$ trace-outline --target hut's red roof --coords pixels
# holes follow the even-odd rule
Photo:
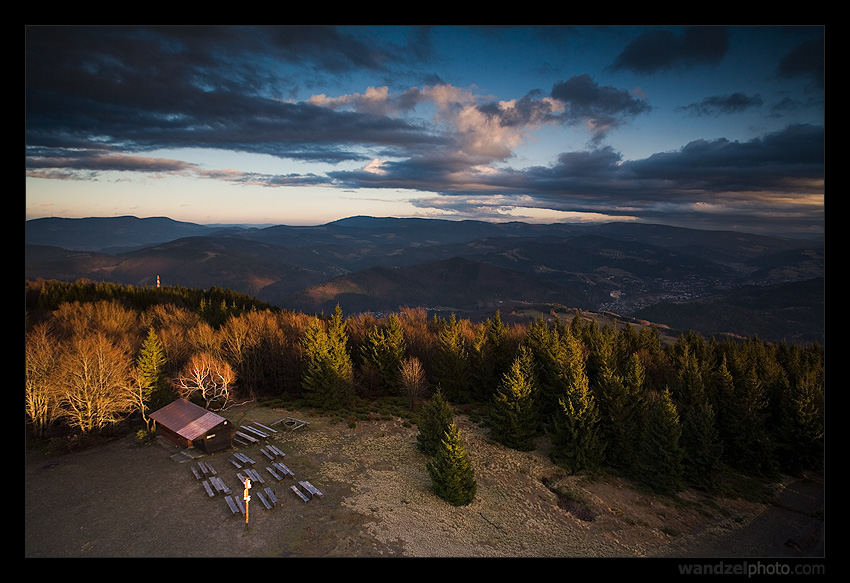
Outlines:
[[[203,435],[211,429],[226,421],[226,419],[215,413],[211,412],[188,401],[182,399],[178,399],[151,414],[151,418],[160,424],[168,428],[182,437],[191,441]]]

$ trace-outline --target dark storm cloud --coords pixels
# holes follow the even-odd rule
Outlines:
[[[699,221],[708,216],[715,218],[724,213],[738,214],[751,220],[781,212],[785,218],[794,217],[802,226],[823,224],[822,206],[810,203],[809,197],[823,195],[824,130],[816,126],[792,126],[783,131],[746,142],[696,140],[675,152],[656,154],[643,160],[626,161],[610,147],[561,154],[555,165],[533,167],[523,170],[505,170],[476,177],[475,188],[467,188],[457,182],[452,167],[446,166],[441,174],[433,164],[410,160],[384,166],[385,174],[339,172],[332,176],[348,187],[385,186],[416,189],[426,185],[448,198],[457,197],[457,202],[443,201],[440,208],[467,208],[466,197],[493,197],[494,205],[505,205],[512,196],[536,201],[525,205],[572,211],[595,212],[615,215],[669,218],[675,215]]]
[[[635,97],[627,91],[610,86],[600,86],[587,74],[573,77],[566,81],[557,83],[552,87],[551,96],[568,104],[564,118],[572,123],[580,121],[590,121],[594,127],[598,137],[603,137],[607,131],[620,125],[630,118],[648,112],[651,108],[646,101]]]
[[[652,74],[667,70],[698,65],[716,65],[721,61],[728,51],[730,40],[730,33],[725,27],[715,26],[687,27],[681,33],[667,29],[646,32],[626,46],[610,67],[614,70],[627,70],[641,74]]]
[[[32,27],[27,29],[26,62],[26,133],[28,147],[52,147],[114,149],[135,152],[182,147],[213,148],[307,158],[317,153],[319,160],[360,159],[360,155],[346,149],[358,145],[404,146],[427,143],[435,140],[424,128],[384,116],[335,111],[305,103],[286,102],[284,98],[299,83],[309,83],[309,76],[291,78],[284,65],[291,60],[301,67],[311,62],[310,74],[335,73],[364,69],[377,70],[398,59],[397,52],[366,44],[335,29],[322,27],[180,27]]]

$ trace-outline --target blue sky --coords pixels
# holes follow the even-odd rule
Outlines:
[[[32,26],[26,28],[26,217],[161,216],[198,223],[319,224],[354,215],[544,222],[636,221],[786,234],[824,232],[825,27],[501,26],[247,26],[80,27]]]

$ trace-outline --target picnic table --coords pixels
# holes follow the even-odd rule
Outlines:
[[[241,431],[236,431],[235,434],[238,437],[252,444],[256,444],[260,441],[256,438],[251,436]]]
[[[265,487],[264,490],[269,500],[272,504],[277,504],[279,501],[273,491],[270,487]]]
[[[299,481],[299,483],[302,487],[304,489],[310,494],[311,499],[316,496],[323,497],[323,493],[316,488],[308,481]]]
[[[272,465],[280,471],[284,477],[288,476],[295,477],[294,473],[286,466],[283,464],[275,461]]]
[[[237,458],[242,462],[247,464],[254,465],[256,462],[243,453],[236,453],[235,456]]]
[[[306,497],[304,493],[299,490],[298,486],[294,485],[293,484],[290,488],[299,498],[305,502],[305,503],[309,501],[309,498]]]
[[[229,495],[225,496],[225,500],[233,515],[234,514],[238,514],[240,511],[240,509],[233,497]],[[244,508],[242,512],[244,515]]]
[[[272,510],[272,506],[270,503],[266,498],[263,493],[263,492],[258,490],[256,493],[257,496],[263,504],[268,510]]]

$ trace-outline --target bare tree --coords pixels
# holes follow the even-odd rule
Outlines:
[[[413,407],[417,402],[423,398],[427,387],[427,382],[423,366],[418,358],[414,357],[408,357],[402,362],[400,372],[402,389],[408,400],[409,405]]]
[[[67,419],[70,425],[78,428],[83,434],[117,422],[136,408],[131,383],[132,359],[127,349],[100,331],[86,335],[78,335],[65,343],[59,357],[58,378],[58,399],[63,417]]]
[[[202,352],[193,355],[173,381],[174,386],[178,394],[183,398],[187,399],[198,393],[204,401],[208,409],[213,407],[219,410],[225,409],[233,403],[232,389],[236,379],[236,375],[231,367],[227,362],[208,353]]]
[[[58,415],[57,396],[54,384],[57,366],[56,341],[50,331],[49,325],[45,323],[39,323],[26,335],[25,358],[25,367],[26,413],[35,435],[40,438]]]

